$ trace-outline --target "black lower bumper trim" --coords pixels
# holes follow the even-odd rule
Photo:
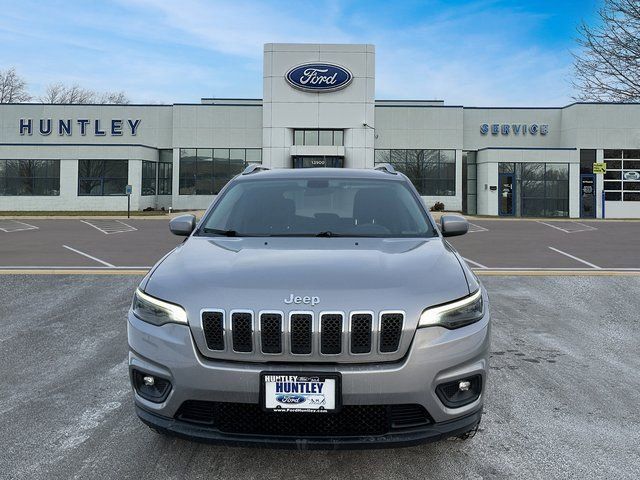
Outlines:
[[[306,450],[310,449],[329,450],[406,447],[440,440],[453,436],[460,435],[474,429],[480,422],[482,411],[480,410],[472,414],[451,421],[431,424],[427,426],[416,428],[412,428],[378,436],[350,437],[297,437],[252,435],[223,433],[217,430],[178,420],[161,416],[143,409],[136,404],[136,412],[139,418],[146,424],[159,432],[201,442],[224,445],[291,449]]]

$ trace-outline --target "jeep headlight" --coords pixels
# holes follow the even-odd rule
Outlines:
[[[134,295],[132,306],[132,310],[135,316],[146,322],[159,326],[169,323],[174,323],[187,324],[187,316],[185,311],[181,306],[166,302],[153,297],[137,289]]]
[[[450,329],[454,329],[471,324],[480,320],[484,314],[484,304],[481,290],[479,289],[471,295],[456,301],[446,304],[426,309],[421,315],[419,323],[419,327],[440,326]]]

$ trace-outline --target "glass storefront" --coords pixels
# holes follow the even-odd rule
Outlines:
[[[60,192],[60,160],[22,160],[0,160],[0,196],[57,196]]]
[[[565,163],[499,163],[499,176],[503,181],[503,188],[499,188],[498,193],[500,197],[499,202],[501,214],[506,215],[541,217],[569,217],[569,164]]]
[[[375,164],[390,163],[397,170],[405,174],[412,182],[420,194],[426,196],[455,196],[455,171],[456,167],[455,150],[411,149],[396,149],[388,150],[378,148],[375,152]]]
[[[179,195],[209,195],[216,194],[236,175],[240,173],[249,163],[262,163],[262,149],[222,148],[207,148],[203,149],[183,148],[180,152],[179,189]]]
[[[96,196],[125,195],[126,187],[128,183],[128,160],[106,160],[82,159],[78,161],[78,196]]]

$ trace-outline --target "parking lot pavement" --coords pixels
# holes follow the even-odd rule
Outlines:
[[[640,270],[640,258],[637,254],[640,235],[640,221],[586,221],[568,220],[564,221],[507,220],[472,219],[469,234],[459,237],[454,237],[449,240],[474,268],[499,269],[578,269],[628,269]]]
[[[345,452],[298,452],[219,447],[161,437],[135,419],[127,376],[126,312],[139,276],[0,276],[0,346],[0,477],[13,479],[60,478],[310,478],[394,479],[403,478],[640,478],[640,421],[637,414],[640,385],[640,321],[637,308],[640,285],[639,277],[485,277],[494,315],[491,369],[483,421],[477,437],[467,441],[451,440],[407,449]]]
[[[471,219],[469,234],[459,237],[454,237],[449,240],[468,261],[472,268],[479,270],[583,269],[590,270],[634,270],[640,272],[637,240],[640,236],[640,221],[509,220]],[[0,269],[15,268],[148,268],[184,239],[170,234],[167,219],[35,219],[20,223],[15,220],[0,220]]]
[[[184,240],[169,233],[167,219],[126,219],[120,220],[98,219],[69,219],[44,220],[40,219],[27,220],[35,229],[16,230],[4,232],[0,230],[0,267],[56,267],[79,268],[148,267],[153,265],[167,252]],[[0,228],[4,225],[11,227],[12,220],[0,220]]]

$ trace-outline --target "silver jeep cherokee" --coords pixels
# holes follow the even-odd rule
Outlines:
[[[222,190],[198,224],[192,215],[177,216],[170,223],[171,232],[188,238],[156,264],[137,288],[128,316],[129,368],[138,417],[155,431],[212,442],[302,448],[347,448],[403,446],[468,434],[476,429],[482,414],[483,392],[486,386],[490,323],[487,293],[460,256],[443,237],[465,234],[469,226],[461,216],[443,216],[438,229],[409,179],[386,164],[374,170],[328,169],[269,170],[252,165]]]

